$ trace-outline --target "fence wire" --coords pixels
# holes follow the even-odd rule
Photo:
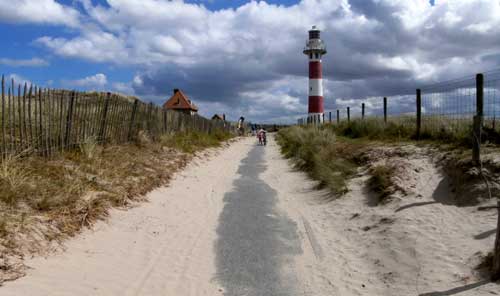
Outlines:
[[[498,71],[485,72],[484,83],[484,128],[490,128],[493,130],[499,130],[500,128],[498,121],[500,117],[500,70],[496,70]]]
[[[469,133],[472,127],[472,119],[476,112],[476,83],[475,78],[465,78],[444,82],[426,86],[421,89],[422,103],[422,118],[421,122],[422,130],[422,134],[432,134],[437,133],[461,135]]]
[[[358,122],[360,118],[371,124],[378,124],[385,126],[392,123],[403,127],[407,130],[424,137],[434,137],[454,139],[465,139],[470,138],[473,126],[473,119],[475,115],[479,115],[477,108],[479,102],[476,88],[481,86],[473,75],[463,78],[431,84],[420,88],[420,121],[418,121],[418,104],[417,94],[387,97],[387,105],[384,111],[384,97],[370,97],[363,100],[351,100],[343,99],[338,109],[340,115],[339,122],[345,122],[348,118],[346,112],[348,105],[350,112],[350,119]],[[500,114],[500,69],[483,73],[484,83],[482,88],[483,94],[483,129],[486,141],[492,141],[500,143],[500,126],[499,122]],[[337,110],[332,110],[332,124],[337,123]],[[300,125],[315,121],[305,118],[299,120]],[[362,118],[362,103],[365,103],[365,116]],[[418,130],[418,122],[421,124]]]

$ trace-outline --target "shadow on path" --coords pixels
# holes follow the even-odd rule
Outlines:
[[[496,228],[488,231],[486,231],[481,233],[474,236],[474,239],[479,240],[484,239],[496,233]]]
[[[428,202],[421,202],[413,203],[402,206],[395,210],[395,212],[398,212],[409,208],[434,204],[439,203],[435,201],[430,201]]]
[[[444,177],[439,183],[433,193],[432,197],[435,201],[418,202],[409,204],[402,206],[395,210],[395,213],[406,209],[428,205],[435,204],[451,205],[455,205],[455,201],[453,195],[450,191],[450,182],[448,177]]]
[[[225,206],[219,218],[219,225],[217,229],[218,238],[215,244],[217,274],[216,278],[224,288],[224,295],[233,296],[245,295],[252,296],[298,295],[295,285],[297,280],[292,272],[293,256],[302,252],[301,246],[296,223],[285,216],[276,211],[277,193],[264,181],[259,178],[260,174],[266,170],[265,162],[263,158],[265,151],[262,147],[257,146],[251,150],[248,156],[242,162],[237,172],[242,176],[234,182],[234,190],[226,194],[224,198]],[[288,273],[282,272],[288,269]]]
[[[444,291],[432,292],[427,293],[419,294],[419,296],[442,296],[453,295],[474,289],[486,284],[490,283],[492,281],[487,280],[483,280],[478,282],[458,287],[448,290]]]

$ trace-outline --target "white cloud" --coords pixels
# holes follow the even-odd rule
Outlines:
[[[456,77],[500,66],[500,2],[496,0],[436,0],[434,7],[426,0],[303,0],[292,6],[274,5],[253,1],[236,8],[211,11],[200,5],[180,1],[146,0],[107,0],[107,6],[94,4],[89,0],[79,0],[85,7],[85,23],[74,37],[46,36],[39,38],[36,43],[60,56],[135,67],[137,74],[130,83],[116,86],[125,90],[130,85],[137,95],[154,98],[168,95],[172,88],[184,88],[199,104],[242,113],[248,112],[257,116],[290,116],[307,110],[307,59],[301,54],[310,26],[317,25],[323,29],[323,38],[330,52],[324,57],[325,96],[328,108],[335,108],[335,97],[340,104],[345,100],[357,100],[375,96],[391,96],[413,92],[417,85]]]
[[[0,22],[15,23],[30,23],[47,24],[64,25],[72,27],[77,27],[79,24],[79,13],[75,9],[59,3],[54,0],[0,0]]]
[[[131,84],[131,83],[118,82],[114,82],[113,84],[112,82],[112,90],[116,92],[121,93],[125,95],[134,95],[135,92]]]
[[[17,93],[20,85],[22,89],[25,84],[29,87],[32,83],[30,80],[20,75],[15,73],[10,73],[12,74],[6,75],[4,76],[6,87],[6,88],[11,89],[13,84],[14,86],[15,93]]]
[[[41,67],[48,66],[49,62],[43,59],[38,58],[26,59],[16,59],[4,58],[0,58],[0,64],[3,65],[14,67]]]
[[[170,36],[166,36],[158,35],[160,36],[155,36],[153,39],[153,49],[155,49],[161,52],[168,54],[181,54],[183,50],[183,46],[177,40]]]
[[[118,37],[110,33],[91,31],[84,31],[81,36],[69,40],[64,38],[41,37],[36,40],[37,43],[51,49],[51,51],[61,56],[68,57],[78,57],[97,62],[117,60],[127,61],[127,50],[122,40]],[[128,63],[135,63],[131,59]]]
[[[74,80],[66,80],[62,81],[63,84],[70,87],[78,87],[88,89],[100,90],[104,88],[107,84],[108,83],[106,75],[101,73],[100,73],[80,79]]]

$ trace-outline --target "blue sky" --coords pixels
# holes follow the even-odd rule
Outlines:
[[[234,119],[242,115],[255,120],[291,120],[307,111],[307,60],[301,53],[309,27],[317,24],[323,31],[323,38],[329,49],[324,61],[326,108],[332,109],[374,96],[389,95],[403,95],[404,90],[413,89],[415,85],[447,79],[498,67],[499,47],[500,9],[498,1],[478,0],[442,0],[435,3],[423,0],[274,0],[255,2],[240,0],[191,0],[187,1],[143,0],[17,0],[15,7],[10,0],[0,0],[0,73],[45,86],[92,90],[109,90],[138,96],[142,99],[159,103],[170,95],[171,89],[180,87],[199,105],[204,115],[226,112]],[[401,102],[401,110],[405,109],[405,102]]]
[[[18,24],[5,24],[0,24],[0,46],[2,50],[1,58],[18,59],[29,59],[34,56],[41,56],[50,63],[49,70],[45,67],[25,67],[21,70],[20,67],[11,67],[7,65],[1,65],[2,73],[18,73],[37,84],[46,85],[50,81],[54,81],[56,86],[61,85],[57,82],[63,77],[68,80],[78,79],[83,76],[87,77],[99,72],[106,72],[106,76],[113,81],[130,81],[134,75],[134,69],[126,66],[121,66],[96,63],[91,63],[77,59],[61,58],[52,54],[39,46],[33,44],[33,40],[41,36],[47,35],[70,38],[79,34],[73,30],[60,26],[48,25]],[[249,1],[246,0],[193,0],[185,2],[190,3],[201,4],[213,11],[231,8],[237,8]],[[268,0],[266,3],[289,6],[297,3],[300,1],[290,0]],[[59,3],[77,8],[81,13],[85,14],[85,10],[73,0],[58,0]],[[92,4],[109,7],[106,0],[92,0]]]

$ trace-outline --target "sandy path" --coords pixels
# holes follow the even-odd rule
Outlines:
[[[206,160],[194,160],[183,172],[176,175],[168,187],[158,189],[148,195],[149,202],[127,211],[114,210],[107,223],[98,223],[93,231],[88,231],[66,244],[66,251],[48,258],[36,258],[28,261],[27,265],[31,267],[27,276],[0,288],[0,295],[175,295],[221,295],[218,284],[212,280],[216,272],[214,262],[213,245],[216,239],[216,227],[218,218],[223,207],[223,197],[226,192],[231,190],[240,161],[247,153],[254,139],[237,142]]]
[[[314,185],[304,174],[291,169],[289,162],[281,157],[278,147],[271,136],[268,147],[257,147],[254,139],[244,139],[220,151],[206,160],[197,160],[174,178],[169,187],[159,189],[149,194],[149,202],[128,211],[114,211],[107,223],[99,223],[96,228],[67,243],[67,251],[45,259],[40,257],[26,262],[32,267],[27,276],[0,288],[0,295],[173,295],[191,296],[204,295],[250,296],[299,295],[377,296],[426,295],[500,295],[499,285],[481,281],[471,274],[471,259],[476,252],[488,250],[492,245],[491,229],[495,227],[495,216],[490,213],[478,213],[472,208],[460,208],[435,201],[443,193],[444,183],[432,163],[425,159],[416,159],[415,164],[421,166],[415,191],[420,193],[381,207],[371,207],[363,187],[364,177],[353,179],[350,194],[338,200],[326,202],[325,193],[313,189]]]

